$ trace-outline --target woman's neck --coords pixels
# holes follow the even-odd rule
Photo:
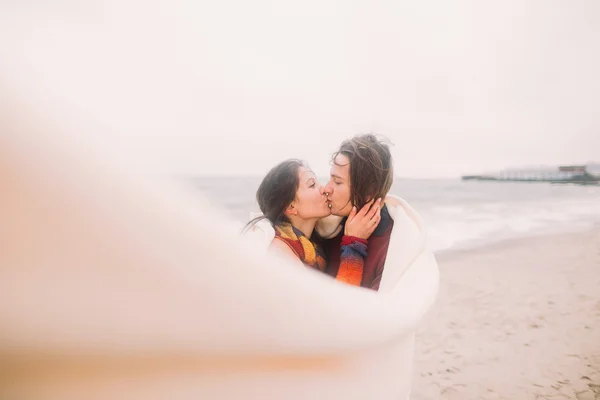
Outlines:
[[[303,219],[296,216],[290,216],[289,219],[293,227],[301,231],[306,237],[310,238],[318,220],[317,218],[309,219]]]

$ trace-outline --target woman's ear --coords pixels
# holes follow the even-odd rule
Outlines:
[[[286,208],[285,213],[285,214],[289,216],[296,215],[297,215],[297,211],[292,203]]]

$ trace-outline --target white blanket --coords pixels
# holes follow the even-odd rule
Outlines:
[[[0,380],[0,391],[9,398],[54,399],[104,398],[312,399],[316,396],[331,399],[405,399],[409,397],[415,330],[434,302],[438,288],[438,269],[434,258],[425,245],[425,234],[415,213],[400,199],[388,198],[396,224],[380,293],[345,285],[312,270],[297,267],[239,240],[239,232],[227,229],[224,215],[195,194],[164,184],[145,185],[135,179],[124,179],[85,162],[78,154],[56,149],[56,136],[46,142],[41,134],[34,141],[28,140],[38,127],[22,130],[18,121],[4,119],[0,147],[0,177],[5,189],[0,199],[0,218],[3,222],[0,238],[0,327],[0,353],[11,355],[0,360],[8,370],[18,371],[18,379]]]
[[[5,399],[228,399],[344,399],[405,399],[409,398],[415,330],[436,299],[439,278],[436,261],[426,246],[425,232],[416,214],[401,199],[395,199],[393,249],[388,258],[381,292],[348,286],[265,252],[265,247],[243,242],[223,212],[190,189],[156,181],[146,182],[108,167],[118,165],[108,140],[105,153],[87,141],[86,132],[110,130],[114,133],[137,128],[141,135],[178,129],[181,115],[169,113],[189,104],[176,92],[155,86],[178,76],[172,64],[165,63],[161,76],[150,75],[134,90],[123,81],[140,77],[153,62],[134,63],[137,51],[145,51],[149,61],[172,59],[157,47],[171,42],[169,38],[157,37],[152,47],[138,49],[137,41],[122,41],[117,33],[97,28],[104,16],[74,7],[68,16],[58,13],[47,18],[38,6],[30,12],[45,18],[30,20],[27,13],[14,11],[12,4],[0,17],[5,34],[0,97],[0,370],[0,392]],[[122,50],[122,58],[96,56],[116,46]],[[136,13],[146,8],[126,2]],[[104,93],[101,82],[112,83]],[[113,2],[117,13],[122,3]],[[151,25],[156,21],[139,18]],[[120,74],[127,67],[131,74]]]

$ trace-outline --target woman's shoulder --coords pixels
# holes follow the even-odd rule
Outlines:
[[[269,250],[273,251],[273,252],[295,260],[301,263],[299,256],[296,252],[285,240],[278,236],[275,236],[270,245]]]
[[[270,245],[270,248],[286,253],[295,257],[295,258],[299,258],[299,255],[297,253],[289,243],[284,239],[279,236],[275,236],[272,241]]]

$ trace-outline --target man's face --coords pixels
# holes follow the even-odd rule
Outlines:
[[[330,178],[324,189],[325,192],[329,193],[328,199],[331,206],[331,213],[340,216],[348,216],[353,206],[350,201],[350,163],[348,157],[342,154],[338,154],[333,161],[330,171]]]

